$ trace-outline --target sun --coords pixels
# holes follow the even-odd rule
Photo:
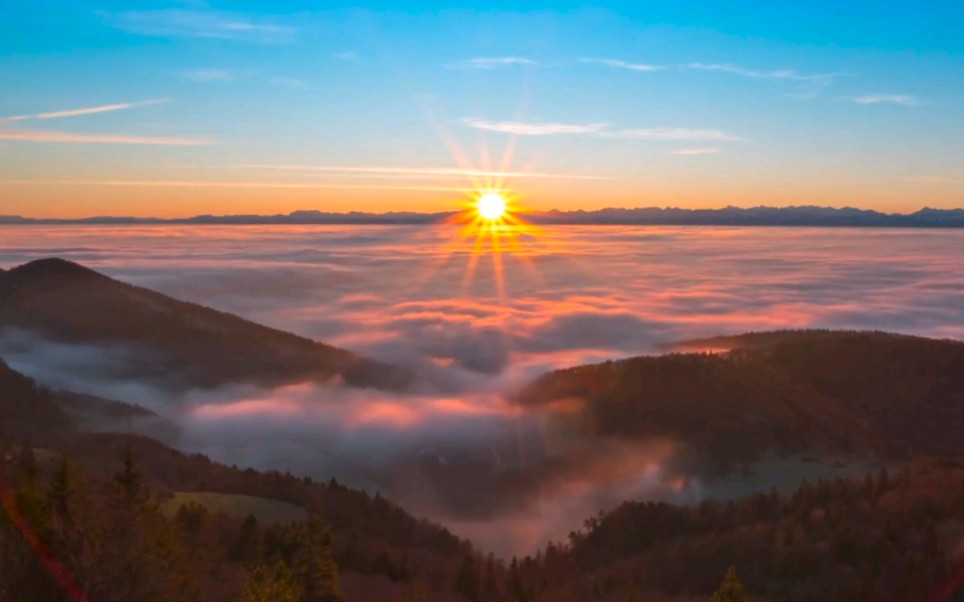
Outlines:
[[[506,215],[507,202],[504,196],[498,192],[490,191],[482,194],[478,199],[476,203],[476,209],[480,217],[486,221],[493,222],[500,220]]]

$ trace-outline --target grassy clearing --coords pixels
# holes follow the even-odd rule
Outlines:
[[[162,503],[162,510],[165,514],[173,515],[181,505],[193,502],[205,507],[212,514],[223,513],[229,516],[244,518],[250,515],[254,516],[261,524],[268,524],[279,523],[286,524],[305,519],[307,514],[303,509],[288,503],[258,497],[236,494],[200,492],[175,492],[174,497]]]

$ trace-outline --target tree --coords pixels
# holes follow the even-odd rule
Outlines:
[[[171,549],[168,524],[152,499],[152,494],[143,475],[136,467],[129,448],[122,457],[122,470],[114,475],[114,484],[107,493],[106,505],[110,517],[103,535],[99,571],[102,578],[99,585],[102,589],[90,592],[92,598],[134,602],[150,600],[164,600],[175,574],[170,570]]]
[[[499,598],[498,585],[497,578],[494,555],[490,553],[487,559],[485,572],[481,590],[481,599],[485,602],[493,602]]]
[[[514,556],[509,567],[508,576],[507,591],[510,602],[528,602],[530,597],[525,584],[522,578],[517,559]]]
[[[464,558],[457,577],[455,587],[455,592],[470,602],[478,602],[480,595],[480,579],[473,558],[471,554],[467,554]]]
[[[257,560],[260,554],[261,546],[261,540],[258,528],[258,521],[254,516],[249,514],[242,523],[237,536],[232,545],[229,551],[229,558],[234,561],[253,562]]]
[[[323,526],[317,515],[313,514],[307,524],[303,526],[300,539],[300,548],[295,558],[295,572],[303,588],[301,602],[344,602],[340,590],[340,580],[338,568],[333,558],[330,532]]]
[[[292,573],[283,561],[279,560],[273,565],[263,565],[254,569],[244,585],[243,592],[245,602],[297,602],[303,592],[297,583]]]
[[[175,518],[175,524],[180,532],[189,540],[194,540],[201,532],[208,520],[208,511],[204,506],[193,501],[191,501],[186,504],[181,504],[178,508]]]
[[[730,566],[720,586],[711,598],[711,602],[750,602],[744,591],[743,585],[738,576],[735,567]]]

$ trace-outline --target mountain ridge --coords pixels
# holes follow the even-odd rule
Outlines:
[[[828,447],[839,454],[857,446],[887,454],[964,452],[958,434],[964,430],[964,342],[876,332],[846,331],[780,331],[700,340],[683,344],[712,352],[677,352],[580,366],[549,372],[533,381],[514,396],[515,403],[536,408],[562,400],[577,400],[600,435],[632,439],[668,435],[692,443],[702,461],[711,463],[713,471],[725,471],[736,465],[753,462],[765,449],[774,448],[786,453],[800,453]]]
[[[888,213],[867,209],[802,205],[783,207],[758,206],[752,207],[727,207],[711,209],[692,209],[673,207],[606,208],[588,211],[584,210],[563,211],[556,209],[524,213],[525,219],[535,224],[554,225],[669,225],[846,227],[947,228],[964,228],[964,208],[941,209],[925,207],[910,213]],[[355,211],[339,213],[316,210],[297,210],[286,214],[264,215],[201,215],[177,218],[118,216],[96,216],[81,218],[33,218],[14,215],[0,215],[0,225],[86,224],[117,225],[131,224],[154,225],[174,224],[219,225],[313,225],[429,225],[439,223],[454,216],[456,212],[398,212],[376,213]]]
[[[404,387],[412,376],[407,371],[319,342],[252,322],[241,317],[163,295],[152,290],[119,281],[73,262],[57,258],[44,258],[0,272],[0,332],[11,329],[33,333],[58,342],[131,346],[131,369],[136,375],[164,381],[175,389],[206,388],[245,382],[272,385],[308,381],[326,381],[339,376],[349,385],[393,389]]]

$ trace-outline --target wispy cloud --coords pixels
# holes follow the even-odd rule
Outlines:
[[[715,154],[719,153],[721,149],[713,147],[706,147],[704,148],[693,148],[679,149],[672,151],[673,154],[680,155],[691,156]]]
[[[707,63],[693,62],[684,67],[688,69],[703,71],[712,71],[726,73],[748,78],[785,81],[798,84],[797,91],[792,95],[802,98],[810,98],[818,95],[838,77],[843,77],[844,73],[830,73],[804,74],[792,69],[756,70],[728,63]]]
[[[710,64],[709,63],[690,63],[687,68],[696,70],[724,72],[751,78],[794,80],[809,80],[819,78],[837,77],[840,74],[810,74],[812,75],[801,74],[792,69],[762,70],[754,70],[731,64],[726,63],[720,64]]]
[[[26,142],[108,144],[151,145],[192,146],[214,144],[212,140],[204,138],[146,136],[119,134],[86,134],[66,132],[19,130],[0,130],[0,140],[20,141]]]
[[[119,103],[89,107],[15,116],[0,118],[0,124],[20,121],[32,119],[54,119],[81,116],[109,112],[125,110],[141,106],[164,103],[170,100],[166,98],[159,98],[150,100],[128,103]]]
[[[248,169],[266,169],[284,171],[296,171],[321,172],[344,176],[373,177],[396,177],[401,179],[416,177],[439,177],[443,178],[474,177],[541,179],[607,179],[600,176],[588,175],[536,172],[496,171],[491,170],[436,167],[350,166],[250,164],[237,167]]]
[[[491,121],[468,117],[461,122],[465,125],[478,129],[525,136],[566,135],[592,135],[600,137],[619,139],[695,141],[699,140],[732,141],[742,140],[742,138],[718,129],[697,129],[670,127],[631,129],[610,129],[608,124],[602,123],[576,124],[552,123],[534,123],[511,121]]]
[[[174,187],[242,188],[316,189],[401,190],[432,192],[459,193],[465,192],[465,188],[434,186],[409,186],[362,184],[350,184],[303,182],[236,181],[179,180],[12,180],[0,180],[0,184],[35,185],[98,186],[121,187],[125,186]]]
[[[364,60],[361,55],[355,51],[351,50],[336,52],[333,56],[338,59],[343,61],[352,62],[356,62]]]
[[[308,87],[307,82],[301,79],[290,77],[280,76],[270,77],[269,81],[272,85],[283,88],[292,89],[304,89]]]
[[[601,133],[608,125],[603,123],[577,124],[551,123],[533,123],[513,121],[492,121],[476,118],[467,118],[462,120],[463,124],[472,128],[503,133],[528,136],[596,134]]]
[[[614,59],[601,58],[581,58],[577,61],[584,63],[598,64],[621,69],[640,72],[650,72],[664,69],[664,67],[649,64],[635,63]]]
[[[918,105],[920,102],[915,96],[904,94],[869,94],[851,98],[852,102],[865,105],[878,104],[896,104],[908,106]]]
[[[699,129],[669,127],[632,129],[602,132],[605,137],[640,140],[665,140],[688,141],[704,140],[725,141],[739,141],[741,138],[721,130],[713,129]]]
[[[128,11],[117,13],[100,13],[109,26],[140,35],[164,37],[189,37],[219,39],[267,43],[287,42],[294,38],[296,31],[294,27],[280,24],[268,19],[243,14],[201,9],[163,9],[159,10]]]
[[[521,66],[534,67],[539,66],[539,62],[528,58],[516,56],[504,56],[502,57],[479,57],[453,64],[452,67],[457,68],[483,69],[488,70],[500,67],[513,66]]]
[[[181,73],[182,76],[192,81],[200,83],[219,82],[231,82],[235,80],[237,75],[234,71],[218,69],[199,69],[195,70],[187,71]]]

